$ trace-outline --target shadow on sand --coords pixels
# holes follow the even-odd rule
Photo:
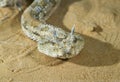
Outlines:
[[[83,35],[82,36],[84,37],[85,41],[85,46],[81,53],[77,56],[71,59],[63,61],[62,59],[61,61],[59,60],[59,64],[55,63],[54,61],[58,60],[58,59],[54,59],[53,63],[57,65],[61,64],[65,62],[69,62],[74,63],[80,65],[92,67],[97,66],[105,66],[112,65],[119,62],[120,60],[120,50],[115,49],[111,44],[103,42],[99,40]],[[60,5],[60,6],[64,6],[64,9],[60,7],[57,10],[50,18],[48,21],[49,23],[57,26],[64,27],[63,30],[65,27],[65,30],[67,30],[62,21],[63,21],[65,15],[68,10],[69,6],[75,2],[81,1],[83,0],[62,0],[61,4]]]

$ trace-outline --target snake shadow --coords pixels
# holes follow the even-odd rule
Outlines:
[[[104,42],[101,41],[84,35],[81,35],[84,37],[85,41],[85,46],[84,48],[79,55],[75,57],[68,60],[68,62],[70,62],[80,65],[92,67],[99,66],[107,66],[119,63],[120,59],[120,50],[114,48],[111,44]]]
[[[114,48],[111,44],[104,42],[101,41],[85,35],[81,35],[84,37],[85,41],[85,45],[82,51],[76,56],[70,59],[63,60],[50,57],[47,56],[43,54],[39,54],[40,52],[39,53],[38,51],[38,56],[34,56],[38,58],[34,59],[36,60],[38,59],[39,64],[49,66],[57,66],[63,64],[65,64],[67,62],[73,63],[81,66],[93,67],[100,66],[108,66],[119,63],[120,59],[120,50]]]
[[[112,65],[118,63],[119,63],[120,59],[120,50],[113,48],[115,47],[110,44],[105,42],[103,42],[101,41],[93,38],[91,37],[85,36],[87,35],[81,35],[84,37],[85,41],[85,46],[81,53],[77,56],[68,60],[63,61],[60,61],[59,64],[61,63],[62,64],[66,62],[64,61],[74,63],[80,65],[92,67],[97,66],[107,66]],[[56,11],[54,14],[53,12],[53,14],[48,21],[48,23],[52,24],[57,26],[64,27],[63,30],[65,27],[65,30],[68,30],[66,26],[63,23],[64,17],[68,10],[70,5],[76,2],[81,1],[83,0],[61,0],[61,3],[59,7]],[[62,5],[62,9],[61,7]],[[64,9],[63,7],[64,5]],[[58,65],[57,63],[56,65]]]

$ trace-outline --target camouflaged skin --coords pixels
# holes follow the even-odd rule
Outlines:
[[[70,58],[75,56],[78,55],[83,48],[84,46],[84,40],[80,35],[80,34],[74,32],[75,28],[75,26],[73,26],[72,30],[71,28],[71,32],[67,32],[60,28],[46,23],[46,21],[55,10],[58,6],[59,5],[61,0],[34,0],[32,4],[27,8],[25,10],[21,17],[21,23],[22,29],[27,36],[33,40],[37,41],[38,45],[38,49],[40,52],[52,57],[66,59],[66,58]]]

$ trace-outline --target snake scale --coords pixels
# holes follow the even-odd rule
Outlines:
[[[81,36],[80,34],[74,32],[75,28],[75,26],[73,26],[72,30],[71,28],[71,32],[67,32],[60,28],[46,23],[46,21],[51,15],[59,5],[61,0],[34,0],[30,6],[26,8],[21,17],[21,23],[22,29],[25,34],[26,35],[31,39],[36,41],[38,44],[38,49],[40,52],[52,57],[65,59],[68,58],[74,57],[74,56],[78,55],[83,48],[84,46],[84,40]],[[0,7],[4,7],[16,5],[19,9],[19,11],[21,6],[23,1],[25,2],[25,0],[4,0],[0,0]]]

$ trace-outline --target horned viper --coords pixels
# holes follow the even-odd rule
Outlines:
[[[43,53],[49,56],[53,57],[67,59],[65,58],[70,58],[76,55],[78,55],[83,48],[84,46],[84,40],[81,36],[80,34],[74,32],[75,26],[73,26],[72,30],[71,28],[71,32],[67,32],[60,28],[46,23],[46,21],[55,10],[58,6],[59,5],[61,0],[34,0],[30,6],[26,8],[21,17],[21,26],[23,31],[27,36],[33,40],[35,40],[38,44],[38,50]],[[25,0],[5,0],[0,0],[0,7],[3,7],[16,5],[16,8],[17,6],[19,10],[21,10],[22,4],[23,1],[25,2]]]

